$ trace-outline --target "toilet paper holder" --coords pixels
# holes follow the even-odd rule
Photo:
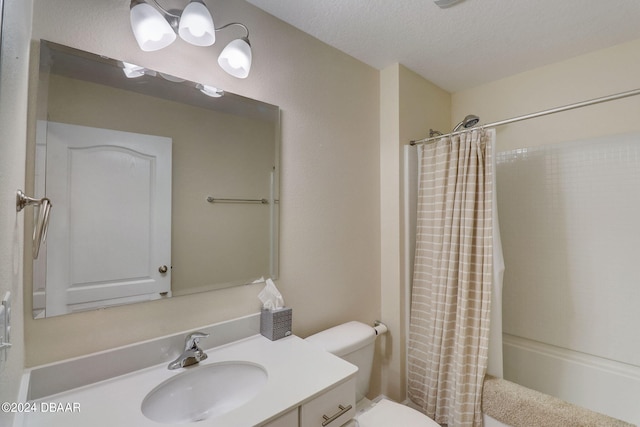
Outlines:
[[[388,331],[388,326],[387,328],[386,324],[379,320],[375,320],[373,329],[374,329],[376,336],[378,336],[384,334]]]

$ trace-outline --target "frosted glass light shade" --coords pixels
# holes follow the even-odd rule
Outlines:
[[[138,45],[144,51],[153,51],[161,49],[171,44],[176,39],[176,35],[168,22],[160,12],[149,4],[143,3],[139,3],[132,7],[130,13],[131,26]]]
[[[193,45],[200,46],[209,46],[215,43],[215,31],[213,19],[208,9],[204,4],[197,0],[192,0],[184,10],[181,16],[179,24],[179,34],[182,39]]]
[[[123,71],[126,77],[129,78],[135,78],[143,76],[145,73],[145,69],[144,67],[129,63],[125,62],[123,62]]]
[[[251,67],[252,57],[251,48],[248,39],[244,38],[240,38],[232,41],[225,47],[218,58],[218,62],[221,68],[229,74],[238,78],[246,78],[248,75]]]
[[[197,84],[196,87],[198,89],[204,94],[211,97],[216,98],[222,97],[224,95],[224,91],[221,89],[208,85],[201,84]]]

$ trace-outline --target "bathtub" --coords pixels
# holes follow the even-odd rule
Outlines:
[[[483,414],[483,421],[484,427],[512,427],[505,424],[484,413]]]

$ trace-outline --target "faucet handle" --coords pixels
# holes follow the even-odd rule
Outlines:
[[[195,332],[190,334],[186,337],[185,344],[185,349],[197,349],[198,347],[199,341],[201,338],[205,338],[209,336],[209,334],[201,332]]]

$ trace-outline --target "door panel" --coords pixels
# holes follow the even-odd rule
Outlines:
[[[47,127],[47,161],[65,166],[46,171],[46,193],[57,211],[52,215],[48,234],[46,304],[47,316],[70,312],[74,303],[84,306],[100,300],[102,305],[117,304],[124,299],[134,298],[140,300],[159,298],[161,292],[170,292],[171,275],[169,270],[162,275],[158,270],[161,265],[171,266],[171,138],[48,122]]]

